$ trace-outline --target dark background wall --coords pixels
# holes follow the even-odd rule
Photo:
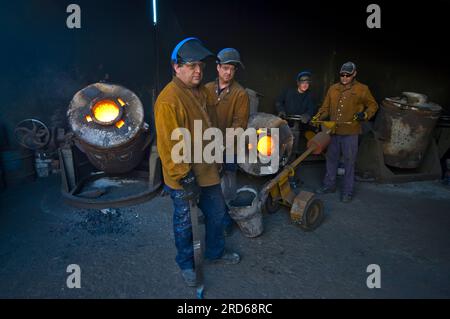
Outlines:
[[[176,43],[187,36],[198,36],[214,53],[225,47],[236,47],[240,52],[247,69],[239,71],[238,78],[242,84],[263,94],[261,110],[272,112],[274,99],[283,88],[295,85],[295,75],[304,68],[314,72],[313,92],[319,105],[327,87],[336,80],[339,66],[348,60],[354,61],[359,67],[359,80],[369,85],[378,101],[387,96],[395,96],[404,91],[414,91],[427,94],[431,100],[448,109],[450,104],[448,90],[450,86],[448,50],[444,44],[447,36],[445,1],[430,1],[425,3],[374,1],[381,6],[381,30],[367,29],[366,22],[368,1],[335,2],[321,1],[298,2],[294,4],[290,1],[186,1],[172,0],[158,1],[159,19],[156,30],[152,24],[151,0],[96,0],[41,0],[37,1],[2,1],[0,13],[1,65],[0,89],[2,101],[0,123],[7,133],[1,142],[13,144],[12,131],[16,123],[25,118],[37,118],[52,126],[65,124],[65,113],[72,96],[85,85],[102,80],[119,83],[132,90],[140,97],[147,110],[146,117],[151,122],[151,107],[154,94],[171,79],[169,56]],[[66,24],[66,8],[71,2],[81,6],[81,29],[67,29]],[[204,80],[214,79],[214,63],[211,59]]]
[[[448,91],[450,79],[447,69],[449,52],[444,44],[447,27],[446,1],[432,1],[419,3],[408,1],[237,1],[229,0],[219,5],[211,1],[195,4],[178,0],[175,9],[182,29],[190,34],[196,34],[215,51],[227,46],[238,48],[247,67],[240,77],[244,84],[264,94],[262,109],[272,111],[274,97],[286,86],[295,86],[295,76],[301,69],[308,69],[314,72],[313,90],[316,94],[316,101],[320,103],[327,87],[338,79],[338,68],[347,60],[355,61],[359,69],[359,80],[369,85],[377,99],[397,95],[404,91],[414,91],[427,94],[431,100],[448,107],[450,102]],[[381,8],[381,29],[369,29],[366,24],[367,17],[366,8],[371,3],[377,3]]]

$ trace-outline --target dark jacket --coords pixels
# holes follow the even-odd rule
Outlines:
[[[290,88],[283,92],[276,100],[276,108],[278,112],[284,112],[288,115],[301,115],[307,113],[311,118],[315,112],[315,108],[309,91],[302,93],[298,92],[298,88]]]

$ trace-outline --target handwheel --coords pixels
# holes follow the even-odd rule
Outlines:
[[[34,150],[45,147],[48,143],[50,139],[50,132],[46,125],[42,122],[38,120],[34,119],[27,119],[20,122],[16,127],[14,131],[17,142],[22,146],[29,149]]]

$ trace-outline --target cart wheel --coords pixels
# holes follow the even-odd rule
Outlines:
[[[313,199],[308,205],[303,216],[303,221],[299,226],[303,229],[307,231],[311,231],[315,229],[319,226],[320,226],[323,221],[324,216],[323,211],[323,204],[321,200],[319,199]]]
[[[280,205],[277,201],[273,201],[273,199],[271,195],[269,195],[266,200],[265,203],[265,209],[267,213],[272,214],[276,212],[277,212],[280,207]]]
[[[292,221],[301,228],[306,231],[311,231],[315,229],[320,226],[323,221],[324,217],[323,210],[323,204],[321,200],[317,198],[315,198],[313,193],[305,192],[301,191],[294,200],[290,213]]]

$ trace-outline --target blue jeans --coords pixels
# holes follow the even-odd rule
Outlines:
[[[227,172],[231,172],[235,174],[237,174],[238,167],[237,160],[237,156],[238,155],[234,154],[234,161],[231,163],[227,163],[226,160],[225,151],[224,153],[223,160],[224,162],[223,167],[224,173]],[[223,222],[225,229],[233,224],[233,220],[230,216],[228,207],[226,207],[226,210],[224,216]]]
[[[355,166],[358,150],[358,135],[332,135],[330,144],[328,146],[326,156],[326,174],[323,183],[325,187],[334,187],[336,183],[336,176],[340,158],[340,154],[342,153],[344,160],[344,165],[345,171],[343,183],[342,194],[347,195],[352,195],[354,186],[354,176]]]
[[[199,202],[199,207],[203,213],[205,220],[205,258],[210,259],[216,259],[221,257],[224,251],[223,219],[225,212],[225,203],[220,184],[206,187],[201,187],[201,192]],[[189,201],[182,199],[185,190],[175,190],[165,185],[165,189],[170,195],[173,202],[174,209],[173,216],[173,229],[177,251],[177,255],[175,259],[180,269],[193,269],[194,267],[192,227],[190,213]]]

